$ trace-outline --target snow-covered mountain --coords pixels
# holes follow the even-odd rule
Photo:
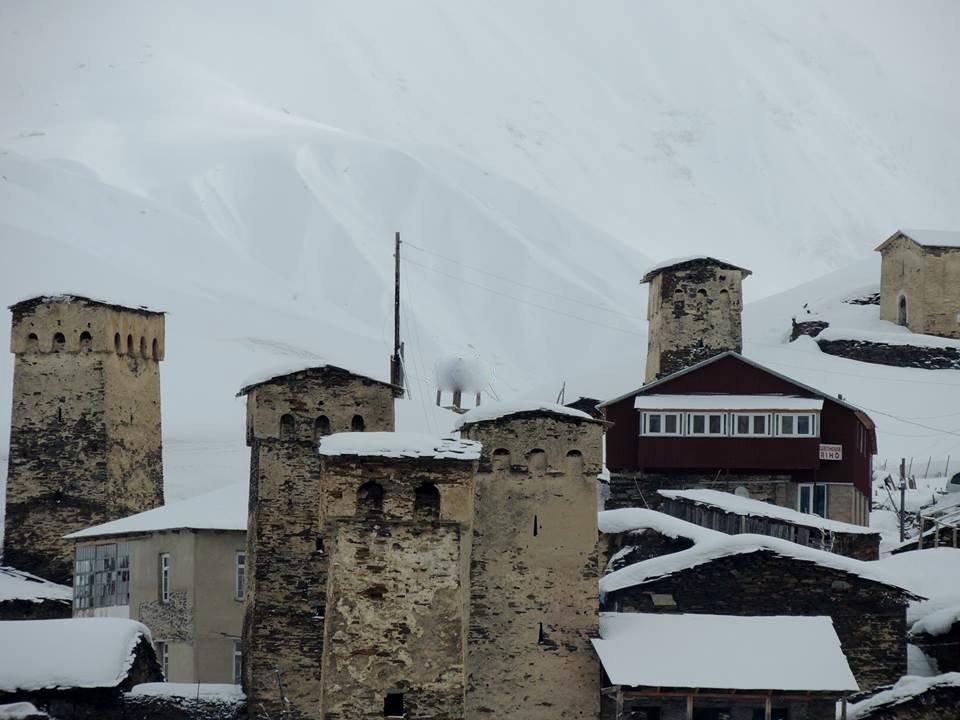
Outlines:
[[[753,268],[746,299],[765,297],[861,258],[898,226],[960,228],[959,103],[951,70],[960,61],[960,7],[948,0],[778,3],[576,2],[284,2],[143,3],[106,0],[95,4],[8,2],[0,7],[0,207],[0,299],[5,305],[38,292],[70,291],[168,310],[167,359],[162,369],[166,467],[175,496],[222,484],[245,473],[242,402],[232,395],[249,375],[276,364],[324,359],[382,376],[390,353],[393,231],[404,236],[404,329],[412,398],[401,411],[407,425],[441,430],[431,403],[433,363],[451,353],[478,354],[493,370],[492,392],[501,397],[529,393],[554,396],[564,380],[593,377],[633,386],[645,348],[645,289],[636,285],[649,260],[703,251]],[[877,403],[864,378],[912,389],[883,407],[898,414],[937,415],[912,403],[955,401],[958,373],[869,368],[819,355],[808,343],[779,349],[802,290],[767,301],[746,314],[748,347],[762,361],[856,401],[857,388]],[[891,425],[880,450],[894,454],[917,443],[943,455],[958,437],[899,438]],[[12,356],[0,353],[0,408],[9,407]],[[0,421],[0,458],[7,452],[6,412]],[[849,273],[821,283],[854,282]]]

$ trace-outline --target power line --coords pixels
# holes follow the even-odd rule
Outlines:
[[[459,260],[426,249],[405,241],[406,246],[482,274],[531,290],[589,307],[619,315],[637,321],[642,321],[643,318],[618,311],[606,306],[572,298],[564,294],[530,285],[503,275],[492,272],[464,263]]]
[[[468,284],[514,301],[593,325],[640,337],[644,337],[643,333],[597,322],[583,317],[533,302],[523,298],[498,291],[470,280],[464,279],[438,269],[403,258],[402,262],[423,268],[455,280],[460,283]]]

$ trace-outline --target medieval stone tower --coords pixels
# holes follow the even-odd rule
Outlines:
[[[464,719],[467,612],[475,473],[480,452],[480,443],[399,433],[379,433],[362,437],[350,432],[322,440],[320,447],[322,470],[320,513],[325,551],[329,558],[325,605],[317,611],[324,630],[321,709],[312,716],[326,720],[385,717],[448,720]]]
[[[696,257],[663,264],[649,271],[640,282],[649,283],[648,320],[648,347],[645,383],[666,376],[725,351],[742,352],[742,280],[752,273],[748,270],[710,257]]]
[[[16,354],[15,365],[3,563],[61,582],[68,582],[72,574],[71,546],[61,539],[67,533],[153,508],[163,503],[159,364],[164,355],[164,314],[110,304],[76,296],[37,297],[12,306],[11,351]]]
[[[462,436],[483,443],[476,483],[474,534],[471,564],[466,706],[468,718],[523,718],[527,720],[553,720],[557,718],[597,718],[599,710],[599,668],[589,638],[597,632],[597,515],[596,476],[600,472],[602,423],[582,413],[558,406],[545,406],[539,409],[497,416],[494,408],[476,410],[462,417]]]
[[[243,638],[244,658],[243,680],[251,713],[289,720],[316,717],[323,649],[323,621],[327,568],[325,541],[320,530],[321,469],[317,449],[318,439],[335,431],[391,431],[394,427],[394,399],[400,388],[332,366],[322,366],[277,376],[243,388],[239,394],[247,397],[247,444],[251,448],[246,601]]]

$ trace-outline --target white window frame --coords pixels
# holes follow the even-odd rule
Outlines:
[[[170,589],[170,580],[171,560],[169,551],[159,554],[159,591],[159,598],[161,603],[165,604],[169,603],[171,594]]]
[[[736,437],[768,437],[772,436],[773,417],[771,413],[743,412],[736,412],[731,414],[730,422],[731,436]],[[749,418],[750,422],[750,430],[744,434],[738,431],[738,419],[744,417]],[[763,416],[765,429],[764,433],[758,433],[754,432],[754,418]]]
[[[728,436],[729,412],[690,412],[686,414],[687,436],[692,437],[724,437]],[[721,427],[720,431],[715,433],[709,431],[709,419],[714,416],[721,417]],[[694,418],[703,416],[705,433],[694,433]]]
[[[233,656],[234,684],[242,684],[242,640],[233,640]]]
[[[829,486],[824,483],[799,483],[797,487],[797,498],[796,507],[798,511],[827,519],[829,507]],[[822,488],[823,495],[823,516],[815,512],[816,504],[816,492]],[[810,510],[802,510],[802,493],[804,489],[809,489],[810,493]]]
[[[680,412],[662,412],[643,412],[641,419],[641,434],[646,436],[663,437],[676,437],[684,435],[684,413]],[[677,420],[677,432],[668,432],[664,431],[658,432],[651,432],[649,429],[649,417],[654,415],[661,417],[661,427],[665,427],[667,416],[674,416]]]
[[[169,673],[169,647],[167,642],[163,641],[155,641],[154,644],[155,653],[162,672],[163,676],[165,682],[170,682]]]
[[[816,413],[781,413],[776,413],[776,433],[778,437],[793,438],[814,438],[819,437],[819,415]],[[810,422],[810,431],[807,433],[802,433],[796,432],[799,418],[809,418]],[[782,430],[783,419],[787,417],[793,418],[794,432],[785,434]]]
[[[243,601],[245,597],[246,577],[246,570],[245,566],[246,550],[238,550],[235,554],[235,579],[234,596],[236,600]]]

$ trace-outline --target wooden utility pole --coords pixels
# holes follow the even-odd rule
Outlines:
[[[403,345],[400,338],[400,249],[401,243],[399,230],[395,234],[395,286],[394,309],[394,350],[391,360],[391,383],[400,387],[404,387],[403,359]]]
[[[900,464],[900,542],[902,543],[905,539],[905,522],[906,518],[905,505],[906,476],[905,461],[903,457]]]

